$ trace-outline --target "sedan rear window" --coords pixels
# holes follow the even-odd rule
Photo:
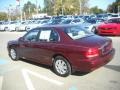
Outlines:
[[[78,39],[89,36],[93,35],[94,34],[90,32],[81,28],[80,26],[72,26],[74,27],[69,27],[65,28],[64,32],[68,35],[74,40]]]

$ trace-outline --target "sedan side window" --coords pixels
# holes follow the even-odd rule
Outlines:
[[[49,42],[51,33],[51,30],[41,30],[39,38],[39,41]]]
[[[37,39],[37,37],[39,30],[33,30],[29,32],[24,38],[25,41],[36,41]]]
[[[57,32],[52,30],[50,37],[50,41],[54,41],[53,42],[59,41],[59,36]]]
[[[53,30],[49,29],[44,29],[46,30],[41,30],[40,32],[39,41],[48,42],[55,42],[59,40],[59,36],[58,33]]]

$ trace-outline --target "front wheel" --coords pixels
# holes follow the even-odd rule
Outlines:
[[[92,30],[93,33],[96,34],[97,34],[97,30],[96,27],[93,27]]]
[[[16,50],[14,48],[10,48],[9,53],[10,56],[12,60],[18,60],[19,58],[19,57]]]
[[[71,74],[71,67],[69,63],[65,58],[61,56],[57,56],[56,58],[55,56],[55,59],[53,63],[53,67],[56,74],[63,77],[66,77]]]

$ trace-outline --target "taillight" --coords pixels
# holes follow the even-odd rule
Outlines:
[[[92,48],[88,49],[88,51],[86,53],[86,57],[90,58],[93,57],[99,56],[99,50],[96,48]]]

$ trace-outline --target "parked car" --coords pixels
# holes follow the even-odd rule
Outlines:
[[[2,25],[4,21],[0,21],[0,25]]]
[[[9,54],[9,55],[13,60],[17,60],[20,58],[22,58],[47,65],[53,66],[55,73],[59,75],[64,77],[69,75],[75,71],[88,72],[90,72],[106,64],[110,61],[111,61],[114,55],[115,51],[113,47],[112,46],[112,40],[108,38],[102,37],[94,34],[82,29],[81,28],[79,25],[47,25],[36,28],[35,28],[26,33],[24,36],[15,41],[9,41],[7,46]]]
[[[61,22],[59,23],[61,24],[70,24],[73,19],[65,19]]]
[[[26,30],[28,31],[34,28],[38,27],[42,25],[47,24],[47,22],[50,20],[48,19],[45,19],[41,20],[37,20],[33,23],[30,24],[26,26]]]
[[[4,29],[2,29],[4,22],[5,21],[0,21],[0,31],[4,31]]]
[[[96,34],[97,34],[97,28],[100,24],[104,22],[104,19],[89,19],[87,20],[83,23],[80,25],[87,30]]]
[[[41,25],[41,20],[36,20],[35,22],[30,24],[26,26],[26,31],[28,31]]]
[[[27,26],[33,23],[35,21],[29,20],[25,20],[27,21],[22,21],[20,25],[16,27],[16,31],[26,31]]]
[[[25,27],[22,28],[22,25],[23,27],[26,22],[24,21],[20,21],[15,27],[15,31],[25,30],[24,29]]]
[[[49,25],[55,25],[60,24],[60,21],[61,23],[63,19],[52,19],[46,24]]]
[[[84,22],[84,20],[80,18],[76,18],[78,19],[66,19],[59,23],[62,24],[80,24]]]
[[[120,35],[120,18],[112,18],[110,19],[106,22],[98,26],[98,31],[97,29],[98,34],[103,35]]]
[[[15,21],[9,21],[5,23],[4,26],[3,30],[8,31],[15,31],[15,26],[16,28],[17,22]]]
[[[8,23],[10,22],[7,21],[3,22],[0,26],[0,30],[5,31],[6,30],[5,27],[6,27],[10,24]]]

